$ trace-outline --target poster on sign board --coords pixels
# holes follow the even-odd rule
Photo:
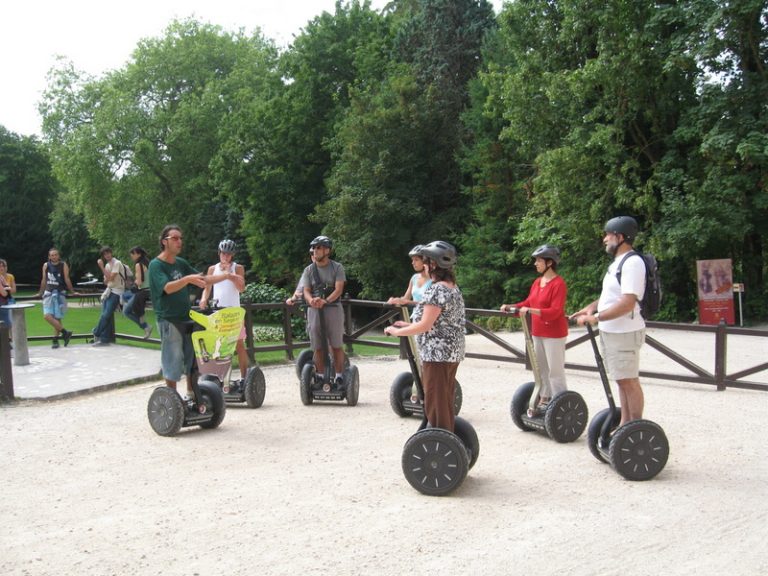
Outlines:
[[[733,295],[732,259],[717,259],[713,260],[697,260],[698,307],[700,324],[718,325],[722,319],[729,325],[735,324],[735,317]]]

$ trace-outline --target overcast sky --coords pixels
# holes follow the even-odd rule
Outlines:
[[[161,36],[171,20],[193,16],[199,20],[219,25],[228,30],[244,29],[250,33],[257,27],[280,46],[286,46],[307,22],[324,11],[334,12],[335,0],[198,0],[133,0],[129,2],[112,2],[108,0],[4,0],[0,6],[0,124],[10,131],[23,135],[40,134],[40,124],[37,105],[46,86],[46,74],[56,62],[56,56],[64,56],[74,63],[75,68],[97,76],[108,70],[122,68],[140,39]],[[389,0],[371,0],[373,9],[382,9]],[[492,0],[496,13],[501,9],[502,0]]]

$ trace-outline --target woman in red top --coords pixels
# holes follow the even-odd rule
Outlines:
[[[565,310],[567,287],[565,281],[557,274],[556,269],[560,261],[560,250],[554,246],[546,244],[539,247],[532,253],[537,271],[540,275],[532,284],[529,295],[524,301],[511,305],[505,304],[501,306],[501,310],[507,312],[513,307],[522,316],[529,311],[532,317],[532,334],[541,377],[541,387],[536,411],[530,411],[529,417],[545,409],[551,398],[567,389],[565,374],[565,348],[568,332],[568,325]]]

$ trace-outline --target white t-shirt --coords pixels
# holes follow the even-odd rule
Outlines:
[[[240,294],[232,280],[225,280],[213,285],[213,298],[217,300],[220,307],[240,307]],[[223,268],[222,262],[216,264],[213,275],[223,275],[228,271]],[[236,272],[236,263],[232,261],[229,272],[233,274]]]
[[[637,298],[633,311],[618,318],[607,320],[599,320],[598,326],[601,331],[611,333],[624,333],[633,332],[645,328],[645,322],[640,312],[639,302],[645,291],[645,279],[646,273],[644,261],[641,257],[633,255],[628,257],[623,265],[620,286],[616,275],[619,263],[627,254],[623,253],[616,256],[608,268],[607,272],[603,279],[602,290],[598,303],[597,311],[600,312],[609,308],[620,299],[623,294],[634,294]]]
[[[106,272],[115,273],[111,281],[106,284],[111,290],[111,292],[118,295],[122,295],[125,291],[125,286],[123,276],[127,273],[123,269],[122,263],[117,258],[113,257],[110,261],[106,263],[104,267]]]

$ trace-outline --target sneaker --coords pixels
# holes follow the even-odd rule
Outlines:
[[[337,376],[335,379],[334,384],[336,388],[340,390],[344,388],[344,381],[342,376]]]
[[[105,342],[100,340],[96,340],[92,345],[93,347],[97,347],[108,346],[111,344],[109,342]]]
[[[73,334],[73,332],[72,331],[62,330],[62,333],[64,342],[64,346],[67,347]]]
[[[59,348],[59,343],[58,339],[54,339],[52,343],[52,348],[55,349]]]
[[[315,376],[315,382],[316,386],[318,386],[323,385],[324,381],[324,378],[322,374],[316,373]]]
[[[144,329],[144,337],[143,337],[145,340],[149,338],[150,338],[153,329],[151,325],[149,325],[145,328]]]

